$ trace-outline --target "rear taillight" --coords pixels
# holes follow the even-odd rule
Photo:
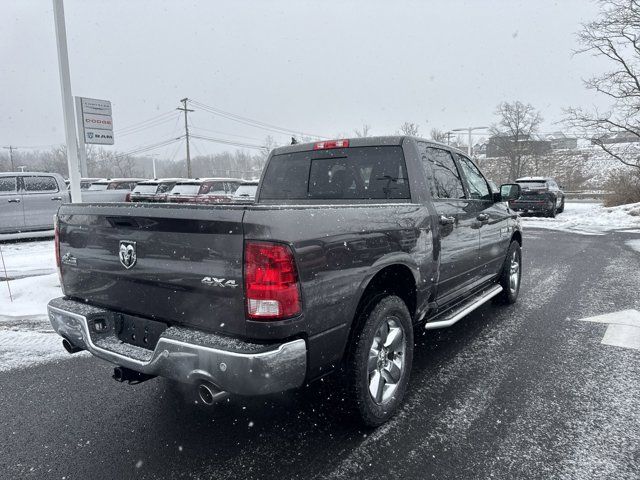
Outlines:
[[[244,254],[244,271],[246,303],[248,318],[262,320],[278,320],[298,316],[301,312],[301,305],[297,271],[292,251],[287,245],[267,242],[246,242]]]
[[[57,214],[54,217],[54,244],[56,263],[58,269],[60,269],[61,265],[59,233],[59,224]]]
[[[329,141],[318,142],[314,144],[314,150],[332,149],[339,148],[345,148],[349,147],[349,140],[331,140]]]
[[[131,202],[131,193],[127,193],[125,197],[125,202]]]

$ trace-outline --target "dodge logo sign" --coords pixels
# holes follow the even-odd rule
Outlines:
[[[136,246],[136,242],[132,241],[120,240],[119,255],[120,262],[126,269],[130,269],[135,265],[137,261]]]

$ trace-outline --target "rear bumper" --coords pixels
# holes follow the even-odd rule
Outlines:
[[[519,211],[523,211],[544,212],[548,211],[553,208],[553,201],[549,200],[542,201],[519,201],[509,202],[509,205],[512,210]]]
[[[143,373],[189,383],[210,382],[223,391],[243,395],[257,395],[282,391],[301,386],[306,378],[307,352],[305,340],[299,339],[276,345],[260,345],[201,331],[178,327],[169,327],[161,336],[154,350],[150,350],[121,342],[116,335],[114,318],[117,313],[65,298],[57,298],[48,303],[48,316],[55,331],[75,346],[81,348],[106,361]],[[94,326],[97,319],[108,325],[104,331],[97,333]]]

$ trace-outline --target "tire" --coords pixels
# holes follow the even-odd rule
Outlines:
[[[563,196],[562,201],[560,207],[557,209],[557,213],[562,213],[564,211],[565,205],[565,199]]]
[[[413,327],[411,317],[405,304],[399,297],[390,295],[381,298],[369,312],[364,314],[358,331],[354,336],[347,362],[345,376],[348,397],[352,408],[358,412],[365,426],[375,427],[384,423],[394,415],[403,400],[409,379],[413,356]]]
[[[557,213],[557,208],[556,201],[554,201],[553,206],[547,213],[546,216],[551,218],[555,218]]]
[[[510,245],[499,278],[498,282],[504,289],[496,298],[497,303],[507,305],[516,303],[520,288],[522,268],[522,254],[520,244],[514,240]],[[517,269],[515,272],[515,277],[512,275],[514,267],[514,259],[517,264]]]

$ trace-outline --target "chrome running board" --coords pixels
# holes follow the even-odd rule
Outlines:
[[[431,322],[427,322],[425,325],[425,329],[436,329],[449,327],[503,291],[503,287],[500,285],[496,285],[493,287],[484,291],[480,294],[470,298],[461,306],[456,308],[451,312],[442,320]]]

